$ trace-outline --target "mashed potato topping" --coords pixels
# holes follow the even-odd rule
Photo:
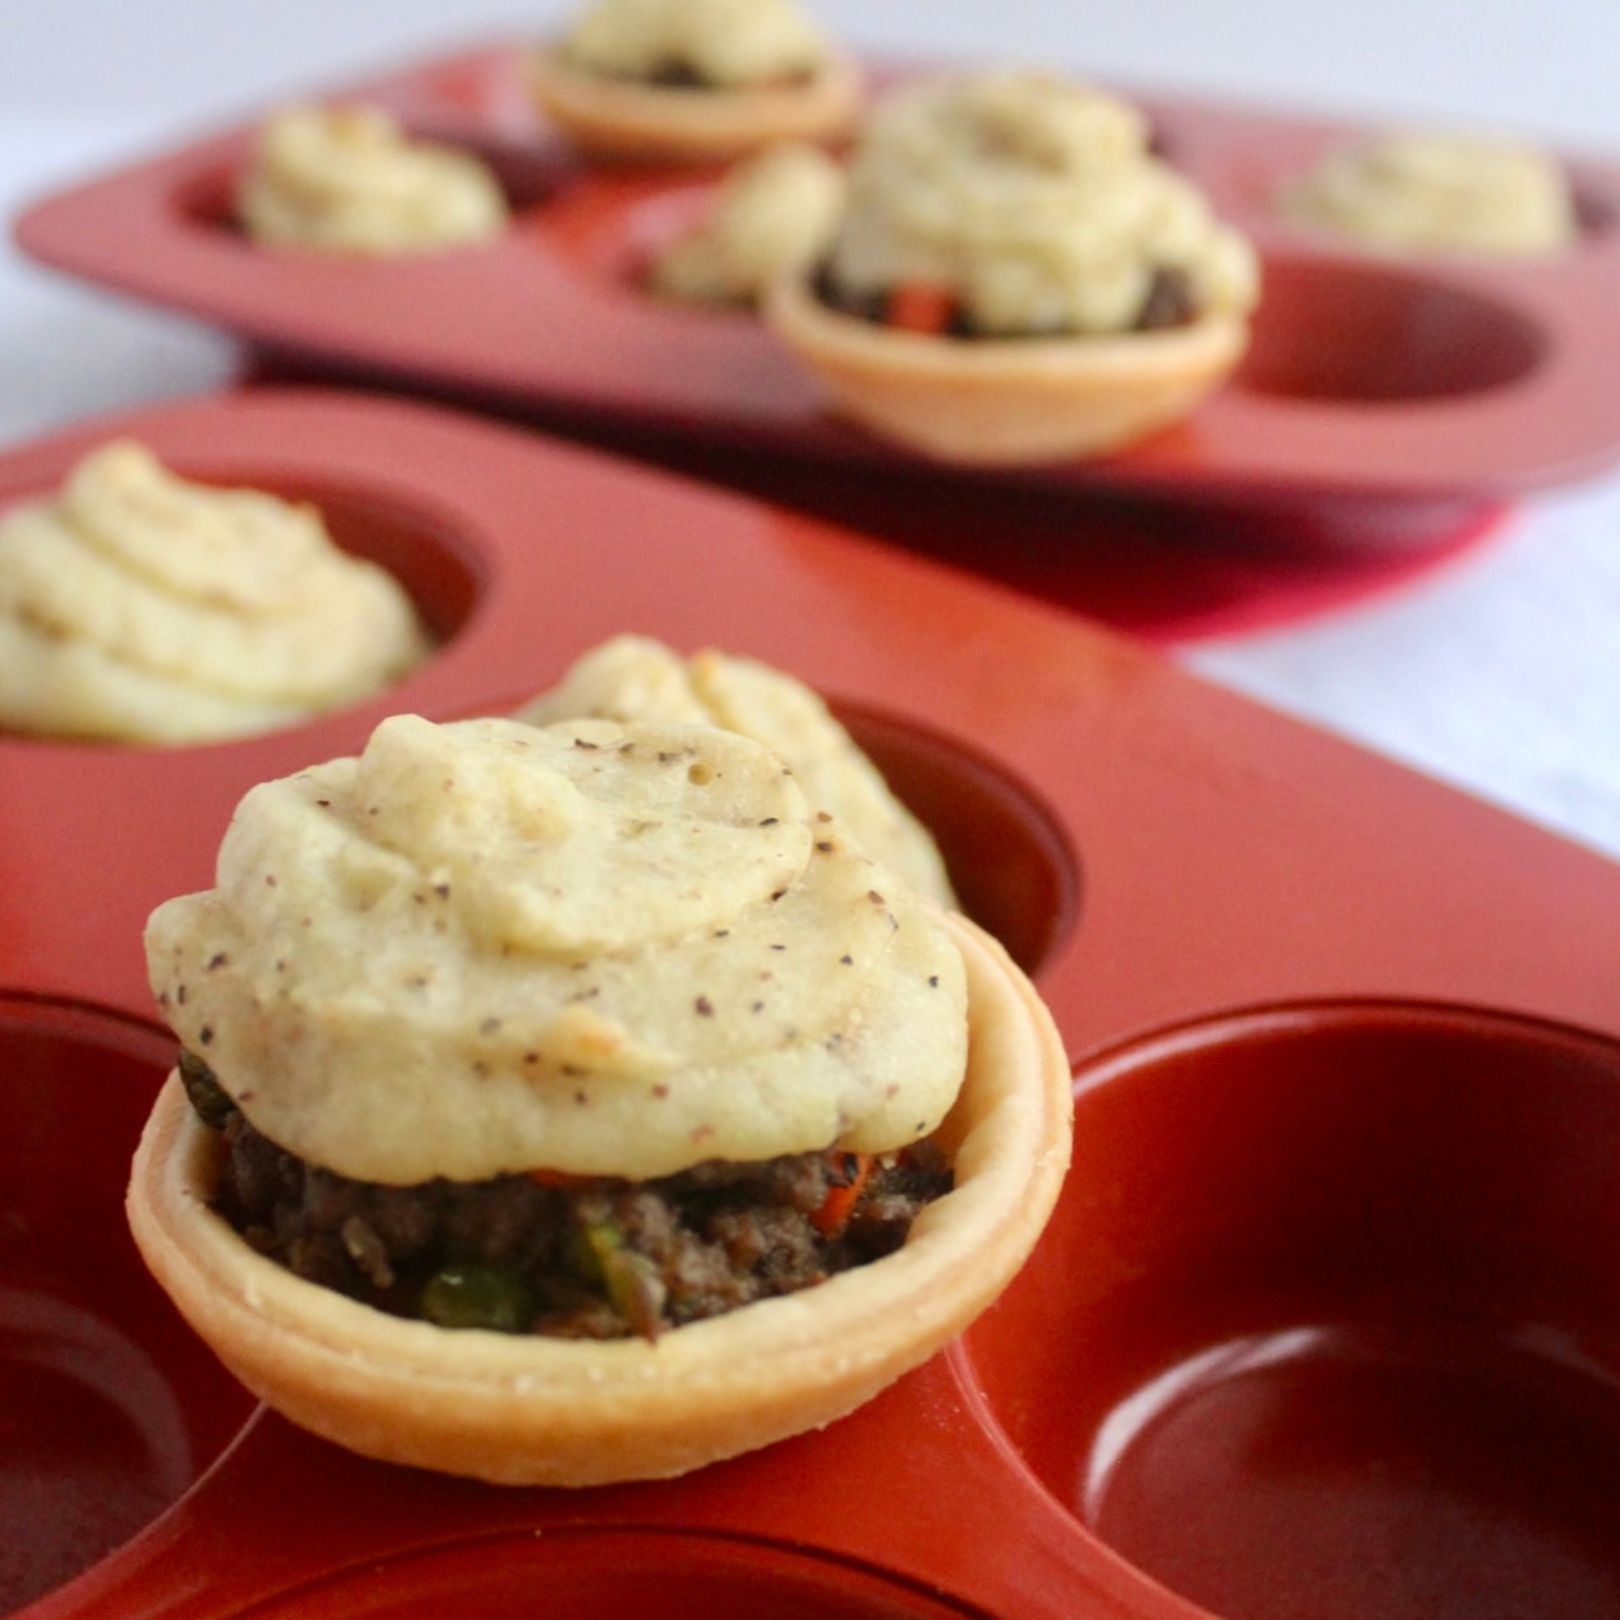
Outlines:
[[[470,1182],[525,1168],[648,1179],[709,1159],[760,1160],[835,1144],[877,1153],[931,1132],[953,1102],[966,1065],[965,969],[943,923],[857,848],[837,821],[811,809],[793,776],[761,745],[712,727],[585,720],[543,728],[497,719],[444,725],[399,715],[377,728],[364,752],[255,789],[240,804],[220,851],[215,889],[161,906],[146,933],[151,980],[170,1022],[262,1133],[307,1161],[365,1181],[405,1185],[439,1176]]]
[[[275,115],[263,130],[255,159],[241,186],[238,204],[242,220],[252,237],[268,244],[344,253],[401,254],[487,240],[499,234],[507,223],[507,205],[500,186],[482,161],[447,146],[406,139],[392,117],[378,107],[361,105],[329,108],[295,107]]]
[[[1108,333],[1134,329],[1160,271],[1180,272],[1199,312],[1245,313],[1258,296],[1256,259],[1246,239],[1216,222],[1195,187],[1147,153],[1144,121],[1129,104],[1077,84],[1033,72],[1000,71],[924,82],[893,93],[874,113],[851,164],[849,205],[828,266],[836,291],[856,302],[914,282],[948,290],[981,334]]]
[[[533,699],[518,716],[537,724],[582,717],[717,725],[761,742],[790,766],[813,807],[834,813],[862,847],[920,894],[950,908],[957,904],[938,849],[926,828],[898,801],[874,766],[815,692],[791,677],[759,662],[706,649],[687,662],[657,640],[627,634],[611,639],[577,661],[557,687]]]
[[[1388,135],[1330,152],[1313,172],[1283,194],[1283,209],[1294,217],[1395,248],[1419,251],[1532,255],[1560,251],[1572,242],[1577,226],[1568,182],[1555,160],[1533,149],[1500,141],[1437,133]]]
[[[600,74],[652,81],[671,73],[684,73],[715,88],[741,88],[815,73],[828,60],[829,48],[824,36],[792,0],[595,0],[576,21],[567,37],[568,54],[580,66]]]
[[[245,734],[299,719],[371,693],[422,659],[428,647],[408,597],[386,572],[337,549],[315,509],[252,490],[224,490],[188,482],[166,471],[143,446],[123,441],[105,446],[78,463],[58,496],[18,508],[0,523],[0,725],[46,734],[181,743]]]
[[[844,181],[841,167],[817,147],[787,142],[733,168],[718,192],[710,215],[697,229],[673,243],[652,265],[653,287],[672,296],[701,302],[736,303],[751,302],[777,275],[815,261],[830,241],[844,200]]]

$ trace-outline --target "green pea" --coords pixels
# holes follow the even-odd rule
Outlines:
[[[447,1266],[436,1273],[424,1286],[420,1299],[420,1313],[425,1319],[445,1328],[476,1328],[509,1333],[528,1332],[535,1314],[528,1288],[518,1276],[503,1268],[489,1265],[469,1264]]]
[[[204,1125],[215,1130],[222,1129],[235,1109],[235,1103],[222,1087],[208,1065],[188,1050],[181,1048],[178,1066],[183,1085],[193,1110]]]

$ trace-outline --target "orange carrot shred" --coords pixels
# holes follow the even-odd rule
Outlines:
[[[956,300],[947,287],[925,282],[903,282],[890,292],[886,313],[887,323],[894,328],[924,335],[941,335],[949,330],[955,310]]]
[[[854,1171],[846,1184],[830,1186],[821,1205],[809,1217],[811,1222],[823,1236],[834,1237],[842,1232],[870,1176],[874,1162],[872,1154],[836,1153],[830,1156],[834,1160],[854,1161]]]

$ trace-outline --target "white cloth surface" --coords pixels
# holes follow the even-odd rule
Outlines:
[[[1194,646],[1181,654],[1199,672],[1338,731],[1620,856],[1620,477],[1533,505],[1506,541],[1398,598],[1292,629]],[[1100,73],[1361,111],[1400,107],[1415,117],[1538,128],[1565,142],[1620,151],[1620,103],[1612,93],[1612,64],[1620,58],[1620,8],[1610,0],[1439,0],[1415,9],[1395,0],[1302,9],[1295,0],[1258,0],[1242,14],[1181,0],[1079,13],[1065,0],[1026,0],[992,8],[966,0],[882,7],[828,0],[818,8],[831,24],[881,47],[1086,63]],[[432,0],[288,0],[216,10],[185,0],[154,0],[136,12],[106,0],[13,1],[0,51],[0,208],[10,217],[28,198],[273,97],[336,81],[448,39],[541,27],[562,8],[464,0],[453,15]],[[9,244],[0,249],[0,446],[90,413],[216,386],[230,377],[234,350],[225,338],[32,269]]]

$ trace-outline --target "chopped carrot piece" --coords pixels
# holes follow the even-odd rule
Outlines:
[[[840,1160],[846,1180],[829,1188],[821,1205],[809,1217],[811,1222],[822,1235],[832,1237],[842,1232],[870,1176],[874,1163],[872,1154],[835,1153],[829,1156],[836,1165]]]
[[[590,1177],[551,1169],[534,1169],[527,1172],[528,1179],[540,1186],[567,1190],[581,1186],[594,1179]]]
[[[941,335],[949,330],[955,313],[956,301],[951,291],[940,285],[922,282],[905,282],[895,287],[890,293],[886,312],[887,324],[895,328],[924,335]]]

